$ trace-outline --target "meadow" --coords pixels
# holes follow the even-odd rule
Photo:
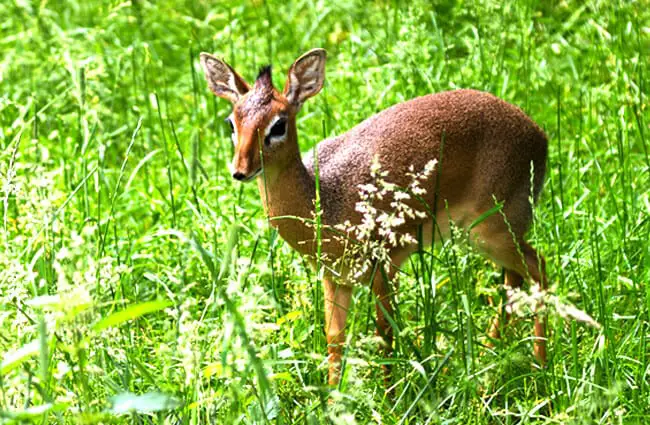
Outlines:
[[[649,1],[481,0],[272,1],[112,0],[86,1],[8,0],[0,3],[0,401],[0,424],[322,424],[650,424],[650,113],[649,103],[650,9]],[[383,359],[375,333],[373,298],[367,286],[357,288],[349,318],[344,378],[337,388],[328,388],[321,277],[272,230],[264,214],[256,185],[233,181],[227,168],[234,151],[225,119],[231,106],[209,92],[197,59],[201,50],[220,56],[251,82],[261,66],[272,63],[275,87],[283,87],[288,67],[301,53],[318,46],[328,50],[324,91],[304,105],[297,125],[303,153],[325,137],[341,133],[387,106],[421,95],[458,88],[483,89],[523,108],[549,135],[549,155],[545,187],[537,207],[529,239],[546,257],[550,286],[548,366],[540,369],[533,364],[530,311],[491,349],[485,333],[500,301],[504,299],[503,272],[466,246],[444,243],[413,256],[400,275],[399,312],[394,318],[396,341],[394,358]],[[598,328],[565,316],[571,304],[599,323]],[[387,395],[381,365],[393,364],[392,394]]]

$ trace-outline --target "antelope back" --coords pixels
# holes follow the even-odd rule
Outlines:
[[[546,137],[540,128],[518,108],[489,94],[473,90],[455,90],[421,97],[395,105],[367,119],[343,135],[322,142],[317,146],[323,203],[329,210],[323,215],[326,221],[334,223],[345,221],[359,222],[363,219],[354,206],[359,199],[359,186],[373,183],[370,171],[374,157],[379,162],[381,169],[388,172],[386,179],[402,188],[407,188],[413,182],[413,174],[424,170],[431,160],[437,161],[436,169],[421,185],[426,192],[422,196],[429,211],[443,212],[438,222],[449,222],[450,217],[461,226],[466,225],[499,202],[507,201],[516,206],[511,212],[516,233],[524,233],[530,223],[531,209],[529,198],[532,193],[536,198],[541,189],[545,170],[547,147]],[[413,219],[404,224],[403,229],[409,231],[431,218],[426,219]],[[378,202],[377,207],[388,211],[393,209],[390,198]],[[314,167],[309,157],[306,162],[308,170]],[[414,208],[418,202],[412,201]]]

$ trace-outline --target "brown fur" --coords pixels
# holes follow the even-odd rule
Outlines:
[[[503,212],[492,215],[471,230],[470,241],[480,252],[506,268],[509,278],[505,284],[519,286],[524,278],[546,287],[543,260],[524,238],[532,219],[531,192],[536,200],[541,190],[546,166],[547,140],[541,129],[518,108],[489,94],[473,90],[458,90],[420,97],[391,107],[369,118],[342,135],[322,141],[317,147],[323,224],[333,226],[347,220],[354,224],[362,220],[355,208],[359,198],[359,185],[371,183],[370,164],[376,155],[383,169],[390,171],[388,180],[404,188],[410,183],[409,168],[421,171],[430,160],[439,159],[438,168],[424,186],[428,191],[423,197],[435,216],[411,220],[397,230],[415,235],[420,227],[432,236],[435,224],[443,237],[449,233],[449,218],[460,228],[466,228],[497,202],[503,202]],[[270,87],[270,76],[235,101],[234,114],[239,131],[234,167],[243,174],[252,175],[264,163],[265,175],[258,177],[258,184],[265,209],[280,234],[294,249],[313,259],[316,247],[314,227],[300,220],[281,217],[290,216],[311,220],[314,216],[315,182],[313,158],[309,157],[302,161],[298,150],[295,117],[303,101],[319,92],[324,75],[324,51],[317,49],[300,57],[291,68],[283,95]],[[344,342],[344,326],[350,299],[350,289],[339,285],[349,283],[344,271],[342,280],[328,273],[325,280],[327,332],[331,358],[330,383],[336,383],[339,378],[340,345]],[[387,281],[381,276],[364,276],[364,282],[372,281],[377,300],[390,315],[390,281],[394,271],[417,246],[394,248],[390,254],[392,262]],[[288,115],[287,139],[277,147],[263,150],[264,158],[259,158],[260,134],[275,116],[280,113]],[[322,248],[331,262],[340,257],[344,251],[343,243],[326,232]],[[386,340],[389,354],[392,341],[392,330],[382,310],[378,309],[378,329]],[[544,326],[537,320],[535,352],[541,363],[545,362]],[[378,208],[388,210],[390,199]],[[206,68],[208,81],[214,78]],[[531,189],[531,162],[534,171]],[[439,188],[435,205],[435,187]]]

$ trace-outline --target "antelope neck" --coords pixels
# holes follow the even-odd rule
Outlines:
[[[308,172],[296,148],[296,152],[288,162],[274,173],[269,173],[266,178],[262,175],[258,177],[258,186],[265,210],[270,218],[290,216],[312,219],[313,211],[313,202],[315,198],[315,183],[313,178]],[[286,220],[272,220],[271,224],[278,229],[282,237],[289,240],[295,238],[298,230],[295,226],[300,224],[299,220],[288,219]]]

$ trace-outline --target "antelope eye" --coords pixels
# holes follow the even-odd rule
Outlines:
[[[224,121],[229,124],[231,131],[234,132],[234,125],[231,119],[229,118],[231,117],[227,117]]]
[[[275,123],[270,130],[269,135],[271,137],[278,137],[283,136],[286,132],[286,119],[279,119]]]

